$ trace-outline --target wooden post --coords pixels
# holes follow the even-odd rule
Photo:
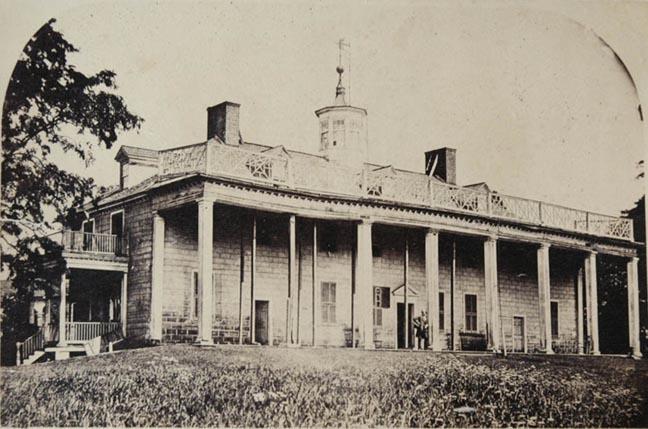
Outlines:
[[[453,237],[452,242],[452,255],[450,277],[450,294],[451,326],[451,350],[456,350],[457,341],[456,322],[455,300],[456,278],[456,238]]]
[[[59,320],[59,340],[58,345],[63,347],[67,345],[66,326],[66,318],[67,296],[67,273],[64,272],[61,277],[60,290]]]
[[[164,253],[165,231],[165,219],[157,212],[155,212],[153,218],[152,264],[151,283],[151,304],[150,327],[150,339],[156,341],[161,341],[162,337],[162,301],[164,274]]]
[[[317,297],[317,258],[318,254],[317,221],[313,219],[313,234],[312,239],[313,243],[312,250],[312,338],[313,347],[317,345],[317,310],[318,306]]]
[[[583,313],[584,309],[583,296],[583,267],[579,268],[577,273],[576,280],[577,314],[577,340],[578,354],[584,354],[584,340]]]
[[[494,351],[499,351],[502,347],[502,339],[500,336],[501,330],[500,326],[501,322],[499,303],[497,263],[497,241],[495,237],[488,237],[484,243],[484,263],[485,285],[487,303],[486,307],[488,312],[487,318],[487,322],[489,326],[489,332],[488,339],[490,348]]]
[[[200,300],[199,337],[197,342],[204,345],[213,344],[212,329],[212,321],[213,303],[212,292],[213,286],[212,282],[213,260],[213,224],[214,220],[213,211],[214,201],[203,198],[198,200],[198,256],[199,262],[198,281]]]
[[[356,348],[356,340],[355,331],[357,324],[355,319],[356,317],[356,293],[357,281],[355,273],[356,273],[357,259],[357,253],[355,247],[352,247],[351,252],[351,270],[352,268],[351,277],[351,348]]]
[[[550,288],[549,244],[545,243],[541,243],[537,251],[538,290],[539,290],[540,317],[541,335],[544,341],[546,354],[553,354],[552,343],[551,321]]]
[[[589,334],[591,342],[591,353],[595,355],[600,355],[599,342],[598,317],[597,277],[597,265],[596,267],[597,252],[591,251],[587,254],[585,274],[586,286],[588,290],[588,316],[590,323],[589,330]]]
[[[403,278],[404,309],[405,340],[404,343],[405,349],[408,349],[410,340],[409,331],[410,326],[409,321],[408,298],[408,281],[409,249],[408,232],[406,229],[404,236],[404,244],[403,249],[404,255]],[[415,343],[413,346],[415,347]]]
[[[296,327],[295,329],[296,311],[295,307],[297,282],[296,257],[296,220],[295,215],[290,215],[289,220],[289,245],[288,278],[287,304],[288,308],[287,315],[286,338],[286,342],[291,345],[296,345]]]
[[[127,281],[128,275],[125,271],[122,276],[121,289],[120,319],[121,323],[123,337],[127,337],[127,326],[128,302]]]
[[[372,237],[372,222],[366,219],[357,225],[357,248],[358,262],[357,267],[358,303],[361,307],[359,310],[359,324],[362,328],[364,344],[365,349],[375,349],[373,330],[373,276]]]
[[[640,302],[639,298],[638,277],[638,257],[633,257],[627,262],[628,292],[628,311],[629,333],[629,345],[632,351],[633,358],[638,359],[642,357],[641,348],[640,332],[639,307]]]
[[[238,342],[240,345],[243,344],[243,295],[245,266],[245,262],[244,231],[245,217],[241,215],[239,222],[240,237],[240,241],[239,252],[240,250],[239,271],[239,323]]]
[[[301,303],[302,281],[302,238],[300,234],[296,239],[297,241],[297,288],[296,305],[297,313],[296,330],[297,344],[301,346],[301,331],[300,327],[301,323]]]
[[[252,218],[251,247],[250,272],[250,344],[255,344],[255,292],[256,270],[256,261],[257,259],[256,254],[257,248],[256,244],[257,238],[257,219],[256,214],[253,214]],[[269,344],[272,344],[272,338],[268,338]]]
[[[431,229],[426,231],[425,240],[425,263],[426,287],[428,294],[428,311],[429,330],[428,337],[431,341],[432,351],[441,351],[441,344],[440,337],[442,334],[439,329],[439,236],[437,231]]]

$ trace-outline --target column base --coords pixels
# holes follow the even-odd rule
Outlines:
[[[375,344],[365,344],[363,348],[366,350],[374,350],[376,349]]]
[[[636,360],[638,360],[642,359],[643,356],[640,350],[633,350],[631,357]]]
[[[213,339],[207,340],[203,339],[199,339],[201,340],[196,340],[194,343],[194,345],[201,346],[209,346],[214,345]]]
[[[602,355],[601,354],[601,352],[599,351],[593,351],[592,350],[591,355],[598,356]]]
[[[291,348],[300,348],[301,346],[300,344],[296,343],[286,343],[286,347]]]
[[[68,351],[56,351],[55,354],[55,360],[57,361],[62,360],[66,360],[70,358],[70,352]]]
[[[553,350],[551,349],[547,349],[549,350],[545,350],[545,354],[548,355],[553,355],[555,354]]]

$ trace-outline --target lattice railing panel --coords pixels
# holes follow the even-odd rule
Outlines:
[[[296,188],[311,190],[319,192],[346,195],[360,195],[361,189],[361,176],[360,172],[337,164],[322,162],[323,160],[316,158],[309,160],[301,158],[291,160],[291,169],[293,177],[293,183]]]
[[[541,203],[541,223],[550,226],[570,230],[587,232],[587,212],[547,203]]]
[[[590,213],[588,221],[589,230],[592,234],[609,236],[633,240],[633,234],[632,219],[618,218],[610,216]]]
[[[536,201],[494,193],[490,193],[490,213],[494,215],[504,217],[510,219],[514,219],[527,222],[536,223],[540,223],[540,203]]]
[[[488,194],[484,192],[468,188],[464,188],[445,184],[431,183],[432,191],[432,200],[434,206],[455,210],[459,210],[476,213],[488,213]]]
[[[205,171],[206,165],[206,144],[199,144],[161,152],[159,157],[161,157],[159,166],[160,174],[167,174],[196,171]]]
[[[207,171],[214,174],[224,174],[244,178],[271,182],[276,183],[287,183],[289,179],[288,159],[276,156],[258,152],[248,151],[236,148],[218,144],[213,146],[210,156],[210,164]]]
[[[377,172],[367,172],[365,182],[365,196],[422,205],[430,205],[429,177],[423,175],[404,172],[389,173]]]

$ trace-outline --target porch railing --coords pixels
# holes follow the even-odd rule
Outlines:
[[[94,338],[121,329],[121,322],[65,322],[65,339],[68,341],[83,341],[90,340]]]
[[[632,220],[604,215],[523,198],[438,182],[423,174],[388,168],[373,169],[367,166],[362,170],[357,170],[333,163],[328,163],[320,158],[296,154],[286,155],[247,150],[221,144],[202,144],[164,151],[158,172],[163,173],[201,171],[209,174],[226,176],[302,190],[419,205],[488,216],[626,240],[633,240]]]
[[[62,244],[64,249],[76,252],[83,252],[111,254],[120,256],[126,254],[126,239],[113,234],[105,234],[87,233],[79,231],[65,230],[62,233]]]
[[[38,350],[43,350],[45,345],[45,334],[42,328],[39,328],[37,332],[22,342],[16,343],[17,357],[17,364],[20,365],[21,364]]]
[[[66,341],[86,341],[105,334],[116,331],[121,329],[121,322],[66,322],[65,327],[66,331],[65,334]]]

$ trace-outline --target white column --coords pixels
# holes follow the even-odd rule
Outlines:
[[[298,272],[296,264],[296,219],[295,215],[290,215],[289,220],[289,241],[288,282],[288,293],[287,302],[288,306],[287,343],[291,345],[297,345],[297,326],[298,322],[297,317],[298,312],[297,305],[297,293],[298,281],[297,274]]]
[[[584,309],[583,300],[583,269],[579,268],[577,275],[576,281],[577,295],[577,338],[578,354],[584,354],[584,328],[583,313]]]
[[[61,277],[60,290],[59,317],[59,339],[58,346],[67,346],[66,329],[66,321],[67,291],[67,273],[64,272]]]
[[[198,201],[198,257],[199,261],[198,282],[200,301],[198,340],[199,344],[213,344],[212,331],[212,314],[213,310],[212,285],[213,255],[213,207],[214,203],[212,200],[203,198]]]
[[[437,231],[431,229],[426,231],[425,240],[425,263],[426,287],[428,294],[428,306],[429,336],[431,343],[432,351],[441,351],[441,337],[443,333],[439,331],[439,239],[439,235]]]
[[[591,250],[586,257],[585,270],[585,281],[589,299],[587,303],[589,327],[588,332],[591,342],[591,353],[598,356],[600,353],[599,345],[598,314],[597,281],[597,265],[596,267],[597,252]]]
[[[127,279],[128,275],[125,271],[122,276],[121,288],[121,292],[120,319],[122,327],[122,333],[124,337],[126,337],[127,319],[127,309],[128,305],[127,300],[128,296],[127,291]]]
[[[257,219],[255,213],[252,218],[251,233],[251,248],[250,271],[250,344],[254,344],[255,340],[255,288],[256,282],[257,238]],[[273,339],[270,334],[268,340],[269,344],[273,344]]]
[[[489,347],[494,351],[502,349],[501,329],[500,325],[501,323],[499,307],[498,279],[497,270],[497,240],[493,237],[488,237],[484,243],[484,263],[485,289],[487,301],[487,319],[490,330],[488,337],[489,343]]]
[[[363,340],[365,349],[375,349],[373,330],[373,279],[372,232],[372,223],[368,220],[363,220],[357,227],[357,254],[358,262],[356,266],[357,271],[358,303],[359,325],[362,331]]]
[[[312,242],[313,240],[312,255],[312,328],[313,346],[317,346],[317,327],[319,303],[318,299],[317,286],[318,281],[317,274],[318,239],[317,236],[317,221],[313,220],[313,235]]]
[[[161,341],[162,337],[162,301],[164,273],[164,252],[165,230],[165,220],[160,214],[155,212],[153,220],[152,266],[151,293],[150,337],[152,340]]]
[[[627,266],[628,288],[627,286],[628,296],[628,311],[629,333],[629,344],[632,350],[632,356],[635,358],[641,358],[642,356],[641,350],[640,333],[639,306],[638,269],[638,257],[633,257],[628,261]]]
[[[537,254],[538,286],[539,293],[540,315],[541,338],[544,339],[546,354],[553,354],[552,345],[551,320],[550,289],[549,244],[545,243],[541,243],[538,249]]]

